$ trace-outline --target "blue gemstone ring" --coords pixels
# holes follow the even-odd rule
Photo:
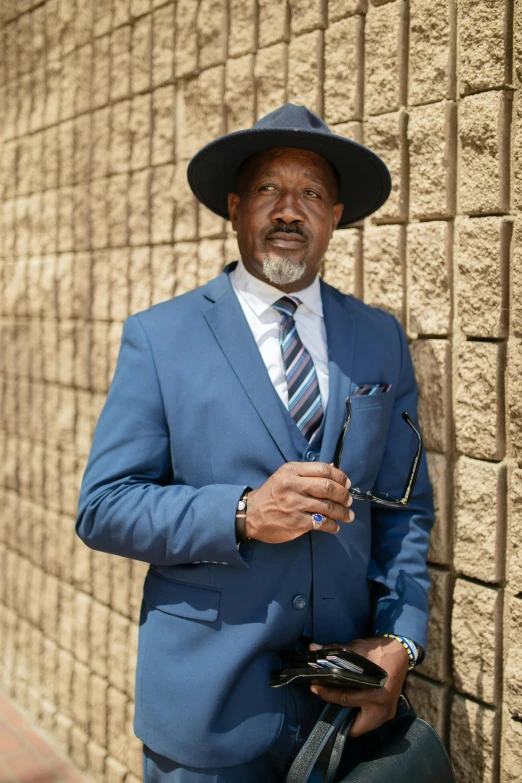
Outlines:
[[[312,515],[312,521],[313,529],[318,531],[321,527],[324,521],[324,516],[321,514],[317,513]]]

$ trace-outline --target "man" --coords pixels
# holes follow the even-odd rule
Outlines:
[[[411,503],[400,509],[352,500],[351,487],[383,490],[400,498],[416,446],[414,434],[401,417],[405,410],[415,419],[417,391],[405,335],[395,319],[327,286],[317,277],[333,231],[374,212],[390,194],[390,178],[384,163],[368,149],[331,133],[320,118],[303,107],[286,105],[259,121],[253,129],[223,136],[200,151],[189,165],[189,181],[198,199],[219,214],[231,218],[242,257],[207,285],[127,319],[114,378],[96,432],[80,495],[77,533],[93,548],[150,562],[141,615],[136,692],[136,732],[145,744],[145,780],[175,783],[281,781],[327,700],[361,708],[351,734],[355,737],[375,729],[394,715],[406,673],[426,644],[428,577],[426,559],[433,504],[424,457]],[[381,665],[390,674],[386,686],[376,691],[296,687],[269,688],[271,670],[281,665],[277,651],[342,642]],[[339,470],[331,464],[346,415],[346,397],[351,398],[351,417]]]

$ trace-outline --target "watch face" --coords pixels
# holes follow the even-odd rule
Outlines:
[[[237,510],[240,511],[244,511],[246,508],[246,503],[244,500],[240,500],[238,503]]]

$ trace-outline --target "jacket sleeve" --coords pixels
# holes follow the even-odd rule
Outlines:
[[[393,508],[372,504],[372,551],[368,577],[371,582],[374,605],[374,634],[393,633],[410,638],[425,649],[427,642],[429,575],[427,565],[429,538],[434,519],[432,491],[428,475],[426,457],[423,452],[418,478],[410,504],[403,508]],[[401,365],[397,392],[385,451],[375,487],[401,498],[410,466],[417,447],[417,437],[401,417],[406,410],[417,426],[417,410],[418,392],[410,353],[405,335],[397,320],[393,319],[399,338],[401,354]]]
[[[79,498],[76,533],[91,548],[160,565],[172,565],[206,561],[246,568],[246,564],[237,550],[235,535],[235,511],[245,485],[210,485],[196,488],[176,483],[176,477],[172,475],[169,434],[160,387],[151,347],[139,316],[131,316],[124,325],[119,356],[107,399],[97,424]]]

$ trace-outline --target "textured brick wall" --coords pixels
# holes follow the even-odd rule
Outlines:
[[[186,161],[204,143],[227,130],[239,129],[285,101],[303,102],[323,115],[336,131],[368,143],[386,159],[395,181],[390,199],[373,218],[333,237],[325,268],[326,280],[398,315],[410,335],[421,393],[420,410],[438,505],[430,556],[433,581],[429,658],[409,682],[418,712],[433,722],[452,748],[459,783],[519,783],[522,767],[522,409],[520,382],[522,374],[522,126],[517,102],[522,54],[522,2],[506,0],[133,0],[0,0],[0,681],[97,781],[136,783],[140,778],[140,745],[132,736],[134,658],[143,565],[89,551],[72,532],[78,488],[98,413],[107,391],[125,316],[206,281],[237,253],[225,223],[196,204],[185,179]]]

